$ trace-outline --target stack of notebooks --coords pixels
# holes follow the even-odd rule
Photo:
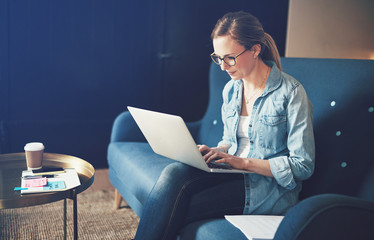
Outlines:
[[[22,172],[22,179],[20,188],[15,188],[15,190],[21,190],[21,194],[39,193],[50,192],[63,191],[74,188],[80,185],[80,181],[77,173],[74,168],[41,168],[43,169],[30,171],[26,170]]]

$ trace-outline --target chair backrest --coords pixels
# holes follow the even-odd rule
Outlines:
[[[283,58],[282,62],[284,70],[303,84],[314,107],[314,127],[316,147],[316,169],[311,179],[305,182],[301,197],[306,197],[320,193],[338,193],[374,200],[374,189],[372,181],[374,177],[374,71],[374,60],[328,59],[315,59]]]
[[[304,187],[301,196],[302,198],[321,193],[334,192],[374,200],[374,189],[371,185],[374,179],[374,65],[374,61],[370,60],[285,58],[281,59],[283,70],[303,84],[314,107],[314,126],[316,146],[316,169],[312,178],[304,183]],[[216,145],[222,136],[223,128],[221,117],[222,89],[230,78],[226,72],[222,72],[219,67],[212,63],[210,70],[210,93],[208,109],[203,119],[199,137],[199,142],[212,146]]]

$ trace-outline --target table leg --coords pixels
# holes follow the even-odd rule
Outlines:
[[[78,225],[77,208],[77,196],[76,191],[74,188],[73,191],[71,192],[73,192],[72,196],[73,200],[73,208],[74,224],[74,240],[77,240],[78,238]]]
[[[77,208],[77,196],[76,191],[74,188],[71,192],[71,197],[68,197],[73,200],[73,215],[74,233],[74,240],[77,240],[78,238],[78,227]],[[68,200],[64,199],[64,239],[66,240],[67,238],[67,201]]]
[[[64,239],[66,240],[67,238],[67,202],[65,197],[64,202],[64,215],[63,213],[64,219]]]

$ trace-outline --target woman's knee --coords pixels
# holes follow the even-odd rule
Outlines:
[[[189,166],[185,164],[179,162],[175,162],[175,163],[170,164],[164,168],[164,169],[161,173],[159,180],[163,181],[168,180],[166,181],[173,180],[173,181],[180,180],[187,180],[192,177],[196,176],[203,173],[202,171]]]
[[[153,190],[156,191],[169,191],[167,192],[179,191],[191,178],[205,172],[201,171],[184,164],[182,163],[176,162],[171,164],[170,164],[164,168],[164,169],[161,173],[159,178],[156,183]]]

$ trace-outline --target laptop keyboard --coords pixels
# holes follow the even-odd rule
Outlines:
[[[211,162],[210,162],[207,164],[209,168],[220,169],[231,169],[233,168],[229,165],[225,164],[219,164]]]

